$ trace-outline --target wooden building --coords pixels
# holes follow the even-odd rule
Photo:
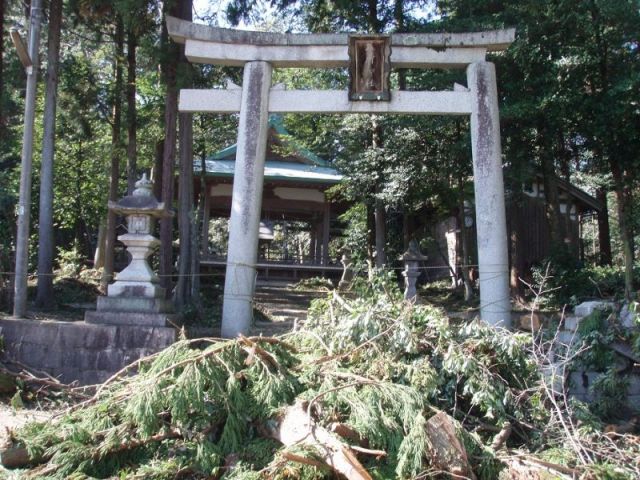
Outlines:
[[[271,115],[269,119],[269,129],[263,188],[258,265],[258,276],[265,278],[293,278],[323,275],[339,275],[342,269],[337,256],[330,253],[330,240],[342,232],[337,217],[346,211],[347,205],[331,201],[326,194],[327,190],[342,180],[342,175],[326,161],[296,143],[286,131],[280,115]],[[203,268],[224,270],[227,252],[212,251],[208,235],[210,222],[215,218],[229,218],[231,206],[237,144],[235,144],[212,155],[205,160],[206,195],[204,199],[204,227],[201,242],[201,264]],[[194,160],[195,177],[200,176],[201,160]],[[199,197],[200,183],[198,179],[195,183],[195,194]],[[290,248],[294,235],[296,242],[295,248]],[[301,238],[305,241],[305,245],[300,245]],[[281,242],[275,241],[276,233]]]
[[[507,192],[506,204],[511,278],[510,282],[513,288],[517,286],[519,278],[530,279],[531,268],[539,264],[551,255],[551,238],[546,213],[543,178],[539,175],[518,194]],[[472,272],[477,262],[477,255],[475,235],[475,222],[472,204],[465,202],[465,231],[470,258],[463,259],[461,253],[461,236],[462,232],[457,215],[453,215],[435,224],[431,229],[430,235],[435,240],[428,252],[427,275],[429,279],[452,277],[459,269],[455,267],[463,263],[471,266]],[[556,178],[559,192],[560,224],[565,234],[564,242],[577,260],[585,261],[583,226],[603,211],[604,206],[595,198],[579,188],[560,178]]]

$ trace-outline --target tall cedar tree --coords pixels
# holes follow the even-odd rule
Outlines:
[[[168,208],[172,208],[174,195],[174,168],[176,151],[177,129],[177,102],[178,98],[177,77],[177,66],[180,60],[180,46],[169,40],[164,19],[167,15],[179,17],[181,0],[172,0],[163,4],[162,38],[163,60],[161,64],[162,76],[165,85],[164,124],[164,139],[162,165],[161,199]],[[165,217],[160,222],[160,239],[161,240],[159,266],[160,282],[166,293],[167,297],[171,296],[173,267],[173,219]]]
[[[112,125],[111,158],[109,192],[109,201],[114,202],[118,200],[118,189],[120,173],[120,158],[122,150],[121,132],[122,110],[124,40],[124,27],[121,15],[116,14],[114,38],[115,46],[115,53],[113,65],[115,81],[112,93]],[[108,283],[112,280],[114,272],[114,247],[116,239],[116,216],[113,210],[108,210],[107,217],[105,251],[105,263],[101,283],[102,292],[106,292]]]
[[[4,114],[4,75],[3,62],[4,64],[4,37],[5,39],[4,31],[5,9],[6,0],[0,0],[0,137],[4,138],[4,130],[6,122]]]
[[[53,259],[55,242],[53,233],[53,178],[55,147],[55,141],[58,75],[60,56],[60,41],[62,18],[62,0],[50,0],[47,67],[44,120],[43,144],[40,177],[40,191],[38,245],[38,272],[36,305],[47,308],[52,306],[54,302],[53,293]]]
[[[179,120],[180,131],[179,136],[179,165],[180,171],[179,182],[178,223],[180,243],[178,273],[178,281],[176,287],[175,297],[178,308],[183,308],[197,298],[191,294],[196,291],[193,284],[197,282],[198,264],[197,259],[198,242],[193,240],[199,238],[197,224],[195,220],[193,184],[193,115],[189,113],[179,113]],[[181,48],[180,58],[182,67],[181,71],[182,75],[180,85],[186,87],[186,83],[191,83],[189,73],[191,68],[184,55],[184,49]],[[192,0],[181,0],[181,19],[192,20]]]
[[[127,112],[126,116],[127,126],[127,194],[132,194],[134,189],[137,175],[137,116],[136,93],[136,54],[138,38],[136,28],[130,19],[127,31],[127,81],[126,90]]]

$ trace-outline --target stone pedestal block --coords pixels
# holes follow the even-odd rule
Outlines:
[[[178,321],[178,316],[174,314],[160,313],[152,313],[125,311],[87,311],[85,314],[85,322],[89,324],[120,325],[130,325],[152,327],[168,327],[174,324]]]
[[[111,297],[99,296],[97,303],[97,311],[129,312],[158,313],[174,313],[173,302],[163,298],[151,298],[129,297],[125,296],[117,297]]]
[[[165,297],[165,289],[157,284],[156,283],[133,281],[121,281],[118,276],[118,281],[115,283],[108,286],[107,292],[109,297],[116,298],[122,297],[125,298],[144,298],[157,299]]]

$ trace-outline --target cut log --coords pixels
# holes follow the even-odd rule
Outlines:
[[[344,439],[354,443],[358,443],[366,447],[368,442],[363,442],[360,436],[357,432],[347,425],[343,423],[335,422],[329,425],[330,431],[334,433],[340,437]]]
[[[300,402],[287,408],[279,419],[269,428],[268,435],[287,446],[312,446],[318,453],[317,459],[322,460],[328,467],[350,480],[373,480],[365,468],[361,465],[348,445],[342,442],[339,437],[326,429],[315,424],[302,403]]]
[[[529,331],[538,332],[543,324],[543,320],[540,314],[535,312],[531,312],[533,313],[529,313],[518,315],[515,323],[517,328],[525,331]]]
[[[27,448],[10,445],[0,447],[0,464],[5,468],[11,469],[12,468],[23,468],[29,465],[31,461],[28,455]]]
[[[579,478],[585,478],[580,476],[582,472],[580,470],[538,459],[532,456],[510,456],[500,459],[507,467],[500,476],[512,480],[546,480],[550,478],[556,478],[562,480],[569,480]]]
[[[512,426],[510,422],[504,422],[503,426],[499,433],[495,436],[492,442],[491,447],[494,451],[496,451],[504,447],[506,443],[512,432]]]
[[[476,478],[469,463],[466,451],[462,443],[458,438],[456,432],[456,425],[454,419],[446,413],[441,411],[428,420],[425,427],[429,445],[428,450],[429,457],[433,466],[454,476],[475,479]]]

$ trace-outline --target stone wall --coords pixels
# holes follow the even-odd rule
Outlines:
[[[599,301],[589,301],[576,306],[573,314],[566,317],[560,327],[558,340],[561,344],[570,345],[580,341],[580,336],[578,332],[579,325],[582,319],[593,313],[597,309],[607,311],[617,311],[618,307],[613,302]],[[616,366],[623,374],[628,384],[626,402],[628,407],[635,409],[640,409],[640,369],[634,363],[632,357],[636,357],[628,347],[614,342],[610,347],[618,352]],[[588,403],[592,402],[596,399],[591,388],[593,383],[603,372],[583,369],[568,372],[567,384],[569,395]],[[634,328],[624,317],[621,325],[627,328]]]
[[[6,354],[6,360],[15,360],[36,369],[42,370],[58,378],[65,383],[76,381],[83,385],[103,382],[114,373],[137,359],[165,348],[176,340],[176,330],[172,328],[116,325],[94,325],[83,322],[73,322],[0,319],[0,334],[4,339],[4,347]]]

